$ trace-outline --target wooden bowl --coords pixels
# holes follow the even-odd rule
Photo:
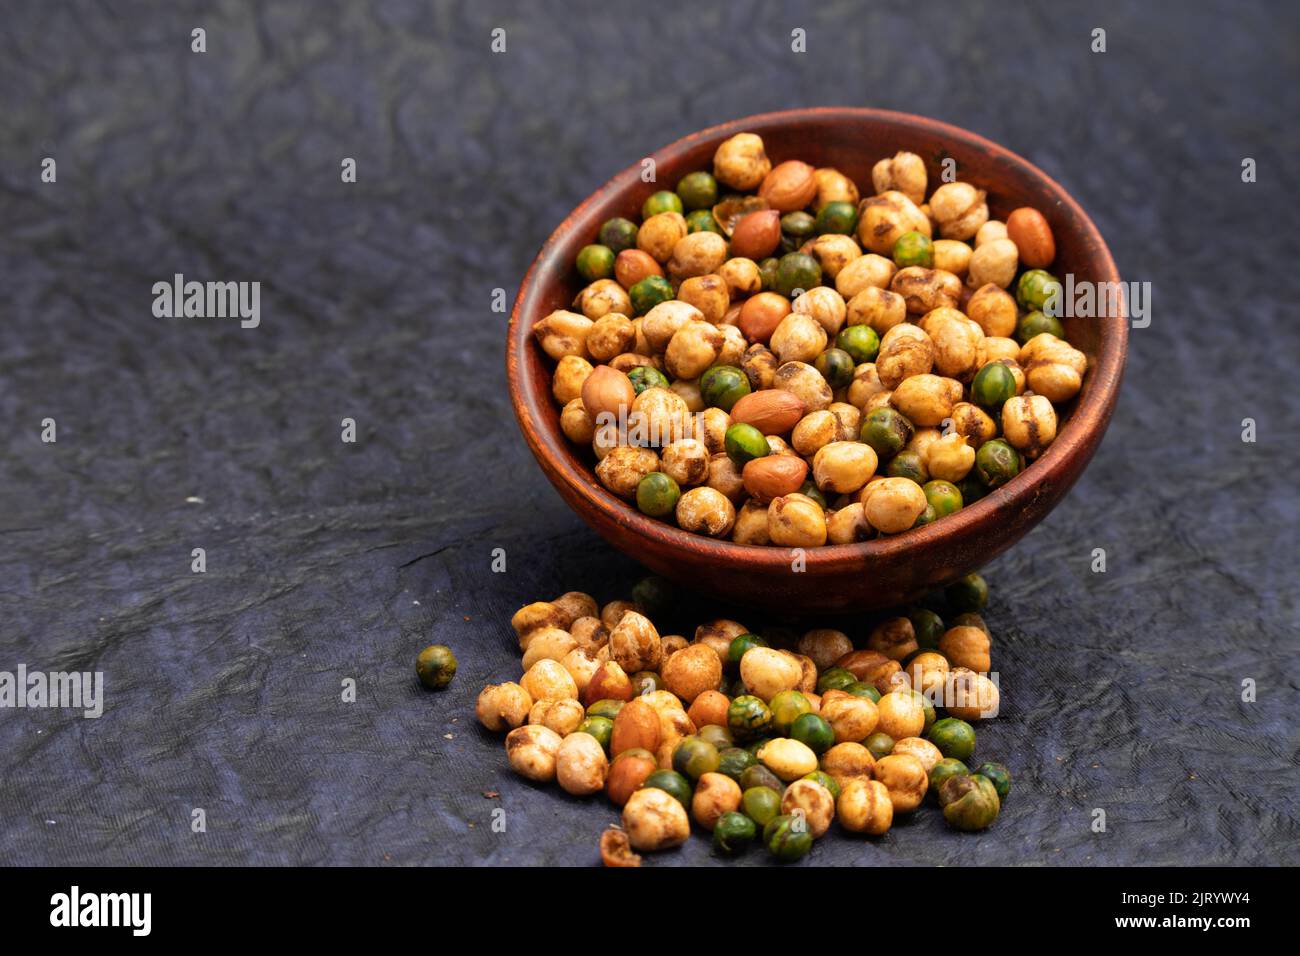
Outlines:
[[[1071,272],[1077,281],[1120,282],[1113,258],[1090,218],[1058,184],[1023,158],[969,131],[919,116],[871,109],[819,108],[758,115],[716,126],[678,140],[654,154],[658,182],[642,182],[640,162],[618,174],[578,206],[547,240],[522,282],[509,327],[507,370],[512,402],[522,433],[543,471],[568,504],[607,541],[657,573],[692,588],[731,601],[790,612],[835,613],[882,608],[909,602],[978,568],[1015,543],[1050,511],[1079,477],[1101,440],[1116,401],[1126,353],[1127,316],[1063,319],[1070,342],[1089,356],[1089,366],[1080,395],[1066,407],[1057,438],[1042,456],[1011,481],[974,504],[925,527],[863,543],[807,549],[799,562],[789,548],[742,545],[692,534],[642,514],[597,483],[591,450],[573,446],[563,435],[550,389],[553,364],[535,341],[531,327],[555,309],[570,307],[582,284],[572,264],[581,246],[594,241],[601,222],[618,215],[638,220],[642,203],[654,190],[672,187],[687,172],[710,168],[717,144],[742,130],[761,134],[773,164],[792,158],[839,169],[871,195],[871,165],[903,149],[926,159],[932,191],[946,157],[956,159],[958,178],[987,190],[991,217],[1002,219],[1020,205],[1039,209],[1051,224],[1058,249],[1052,272],[1062,279]]]

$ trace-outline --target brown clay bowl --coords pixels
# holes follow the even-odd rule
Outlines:
[[[903,148],[926,159],[932,184],[939,181],[940,164],[948,156],[956,160],[960,178],[987,190],[991,217],[1003,219],[1018,206],[1033,206],[1047,217],[1058,245],[1053,274],[1073,273],[1076,281],[1120,281],[1109,250],[1089,217],[1057,183],[1023,158],[977,135],[948,124],[908,114],[858,108],[819,108],[758,115],[702,130],[656,152],[657,183],[642,182],[640,162],[618,174],[578,206],[549,237],[522,282],[510,323],[506,365],[512,402],[522,433],[543,471],[567,503],[607,541],[657,573],[695,589],[731,601],[796,613],[835,613],[881,608],[909,602],[978,568],[1017,542],[1061,500],[1093,456],[1114,409],[1126,354],[1127,316],[1064,319],[1069,340],[1089,357],[1089,367],[1080,395],[1065,409],[1058,436],[1043,455],[1009,483],[970,506],[925,527],[864,543],[808,549],[798,572],[790,549],[742,545],[687,533],[670,524],[644,516],[597,483],[592,452],[571,445],[560,430],[558,411],[550,393],[552,363],[535,342],[531,327],[554,309],[570,307],[582,284],[572,265],[578,250],[593,240],[602,221],[617,215],[637,219],[643,200],[658,188],[670,188],[687,172],[709,168],[718,143],[742,130],[761,134],[773,164],[793,158],[842,170],[870,195],[871,165]]]

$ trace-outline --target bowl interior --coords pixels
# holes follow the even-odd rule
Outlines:
[[[508,359],[512,394],[522,430],[553,483],[589,522],[599,518],[654,541],[657,548],[687,550],[695,557],[789,571],[788,549],[749,546],[704,538],[645,516],[601,487],[593,474],[594,454],[570,444],[559,429],[559,411],[550,395],[551,362],[531,336],[531,327],[555,309],[570,308],[583,285],[572,264],[579,249],[593,241],[601,223],[615,215],[638,220],[641,203],[657,189],[671,189],[686,172],[709,168],[718,143],[739,131],[760,133],[773,164],[797,158],[817,166],[834,166],[854,180],[864,195],[872,194],[870,170],[878,160],[905,149],[926,160],[931,191],[950,168],[957,178],[987,190],[991,218],[1003,219],[1018,206],[1036,207],[1048,220],[1055,236],[1058,256],[1050,269],[1060,278],[1072,273],[1076,282],[1119,282],[1119,278],[1106,246],[1088,217],[1055,182],[1025,160],[970,132],[920,117],[875,110],[833,108],[770,114],[742,119],[689,136],[655,153],[656,182],[642,182],[640,162],[614,177],[571,213],[546,243],[523,283],[512,319]],[[1021,507],[1036,495],[1036,485],[1066,471],[1066,488],[1083,466],[1066,467],[1069,456],[1090,456],[1111,413],[1122,369],[1128,323],[1122,311],[1104,319],[1064,317],[1069,341],[1088,356],[1089,366],[1080,395],[1060,409],[1063,418],[1055,443],[1020,476],[976,503],[924,528],[859,544],[828,546],[807,551],[807,571],[852,565],[863,568],[907,554],[913,558],[951,538],[968,540],[974,527]],[[954,577],[984,562],[966,553],[946,557]]]

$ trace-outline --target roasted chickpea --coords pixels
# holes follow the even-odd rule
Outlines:
[[[905,321],[907,316],[906,303],[902,295],[873,286],[867,286],[850,299],[846,306],[846,321],[849,326],[866,325],[882,335]]]
[[[580,397],[571,400],[565,405],[560,414],[560,421],[561,429],[567,438],[576,444],[585,445],[594,440],[596,427],[593,418],[587,412]]]
[[[818,760],[816,754],[806,745],[799,741],[788,738],[775,738],[770,740],[759,749],[756,755],[759,761],[779,778],[787,783],[794,781],[818,769]]]
[[[892,328],[883,336],[875,364],[877,374],[882,385],[888,389],[896,389],[900,383],[911,377],[929,373],[933,367],[934,347],[929,337],[920,327],[909,324],[901,324]]]
[[[596,321],[592,326],[586,338],[586,345],[591,357],[600,362],[605,362],[633,347],[635,343],[636,333],[632,322],[626,316],[616,313],[608,313]]]
[[[817,191],[813,204],[814,210],[818,212],[831,202],[846,202],[856,207],[860,198],[858,189],[851,179],[835,168],[824,167],[813,170]]]
[[[998,686],[985,675],[977,673],[966,668],[957,667],[949,673],[944,692],[944,705],[949,715],[965,721],[976,721],[997,716],[1000,702]]]
[[[604,788],[609,767],[607,758],[601,745],[594,737],[586,733],[571,733],[560,742],[555,761],[556,777],[561,788],[572,795],[583,796],[598,792]]]
[[[989,219],[977,231],[974,238],[974,244],[976,248],[997,240],[1008,238],[1008,228],[1005,222]]]
[[[889,391],[880,380],[877,368],[874,362],[860,364],[855,368],[853,380],[848,389],[847,397],[849,402],[863,414],[867,414],[865,407],[870,399],[881,394],[887,394]]]
[[[834,280],[843,269],[862,256],[862,250],[852,237],[846,235],[828,234],[820,236],[811,244],[810,253],[820,264],[824,280]]]
[[[650,349],[657,354],[665,352],[676,332],[691,322],[705,322],[703,313],[688,303],[677,300],[669,300],[656,305],[640,319],[642,332]]]
[[[623,809],[622,820],[624,828],[633,847],[644,852],[669,848],[680,845],[688,839],[690,831],[690,821],[685,809],[679,801],[665,791],[654,787],[633,791]]]
[[[919,155],[906,151],[899,151],[893,158],[879,160],[872,168],[872,183],[877,193],[896,191],[903,193],[914,203],[919,204],[924,200],[927,184],[927,174],[924,162]]]
[[[832,391],[825,379],[812,365],[797,361],[789,361],[780,365],[773,378],[772,387],[776,389],[790,392],[802,400],[806,411],[816,411],[829,408],[834,399]]]
[[[962,294],[962,283],[960,278],[952,273],[915,266],[911,266],[897,271],[890,283],[890,290],[904,297],[907,312],[921,315],[941,307],[957,308]]]
[[[934,367],[940,374],[964,382],[969,382],[978,370],[978,346],[984,335],[979,325],[956,309],[940,308],[927,313],[918,325],[931,337],[935,351]]]
[[[637,248],[648,254],[659,263],[664,264],[669,263],[676,245],[688,235],[688,228],[685,218],[678,212],[663,212],[646,219],[639,228],[637,236]],[[715,235],[711,233],[697,233],[693,235]],[[722,264],[720,259],[717,264]]]
[[[522,666],[526,670],[539,660],[547,659],[560,661],[577,646],[577,641],[566,631],[555,628],[544,628],[533,632],[529,636],[526,648],[523,655]]]
[[[920,805],[928,788],[928,774],[923,764],[915,757],[909,754],[891,754],[878,761],[875,766],[875,778],[887,789],[894,813],[910,812]]]
[[[942,753],[936,745],[930,741],[919,737],[909,737],[896,741],[892,751],[892,755],[909,755],[917,759],[923,767],[928,777],[929,772],[944,758]]]
[[[1024,395],[1010,399],[1003,405],[1001,414],[1003,435],[1007,441],[1030,458],[1037,457],[1056,437],[1057,424],[1055,412],[1049,399],[1042,395]]]
[[[907,478],[886,478],[878,484],[863,505],[867,519],[874,528],[888,534],[898,533],[910,529],[928,504],[924,492],[919,484]]]
[[[630,610],[623,615],[610,631],[609,645],[611,657],[627,674],[647,670],[657,670],[660,664],[662,652],[660,636],[648,618],[636,611]]]
[[[808,457],[814,456],[822,447],[841,438],[841,428],[839,420],[828,408],[804,416],[796,425],[791,433],[791,445],[798,454]]]
[[[878,722],[878,715],[875,703],[868,698],[853,696],[846,696],[823,702],[819,715],[829,723],[834,731],[836,743],[862,741],[874,731]]]
[[[954,379],[926,373],[913,375],[904,380],[894,388],[891,403],[914,424],[920,426],[936,426],[951,416],[953,407],[962,397],[962,385]]]
[[[839,493],[850,493],[858,490],[873,476],[878,462],[875,451],[868,445],[855,441],[835,441],[821,447],[814,457],[813,471],[816,484],[821,490]]]
[[[926,461],[927,469],[931,477],[954,483],[960,482],[970,471],[974,464],[976,450],[960,432],[953,431],[936,440],[927,450]]]
[[[558,752],[562,743],[560,735],[544,726],[535,724],[518,727],[508,733],[505,742],[508,761],[512,769],[521,776],[534,781],[545,782],[555,779]]]
[[[952,415],[952,429],[974,450],[985,442],[993,439],[997,433],[997,424],[984,410],[969,402],[960,402],[953,406]]]
[[[988,672],[991,668],[990,641],[989,636],[981,628],[972,626],[958,626],[950,629],[941,636],[939,643],[939,651],[953,667],[963,667],[978,673]]]
[[[925,722],[925,710],[921,699],[909,688],[903,687],[884,694],[877,704],[878,718],[877,730],[888,735],[896,740],[918,735],[923,731]]]
[[[732,423],[729,415],[723,409],[710,407],[693,417],[693,437],[702,443],[711,456],[725,452],[725,433]]]
[[[681,495],[676,507],[676,518],[679,526],[684,530],[715,537],[724,537],[730,532],[734,524],[736,515],[735,508],[728,496],[712,487],[695,487]],[[743,490],[743,477],[740,484]]]
[[[718,233],[707,231],[700,231],[685,235],[675,243],[667,267],[668,274],[677,279],[687,279],[715,273],[727,259],[727,240]]]
[[[948,239],[939,239],[932,242],[933,252],[933,268],[948,272],[961,277],[967,276],[972,262],[973,251],[969,245],[961,241]]]
[[[567,356],[585,357],[589,354],[587,340],[593,328],[592,320],[583,315],[564,310],[555,310],[533,327],[534,335],[547,355],[557,361]]]
[[[578,642],[579,648],[595,653],[608,642],[608,630],[602,622],[598,613],[583,617],[574,621],[570,628],[570,632]]]
[[[941,654],[934,651],[924,651],[912,657],[906,669],[912,688],[932,699],[945,685],[949,671],[948,660]]]
[[[576,699],[578,695],[576,683],[566,669],[557,660],[543,659],[532,664],[521,679],[520,684],[534,702],[547,700]]]
[[[857,407],[849,403],[836,401],[828,410],[836,417],[839,427],[838,434],[841,440],[855,440],[859,437],[862,420],[862,414]]]
[[[737,544],[766,545],[770,543],[768,532],[768,504],[751,498],[738,509],[735,523],[732,532],[732,540]]]
[[[755,646],[745,652],[740,661],[740,673],[745,685],[753,695],[767,701],[782,691],[796,689],[802,678],[802,667],[797,658],[786,652],[767,647]]]
[[[768,536],[772,543],[779,546],[804,548],[820,546],[826,542],[827,533],[824,509],[816,501],[802,494],[794,494],[775,498],[768,507]]]
[[[697,823],[706,830],[712,831],[721,817],[726,813],[737,811],[740,807],[742,794],[740,787],[732,778],[716,772],[706,772],[699,777],[692,799],[692,815]]]
[[[852,651],[853,647],[852,642],[844,632],[831,629],[815,629],[807,632],[802,636],[798,644],[799,652],[811,658],[819,670],[829,669],[841,656]]]
[[[675,332],[670,341],[665,354],[665,368],[671,376],[678,379],[694,379],[716,362],[723,343],[722,333],[718,327],[706,321],[701,320],[688,322]]]
[[[848,831],[878,836],[890,830],[893,818],[893,804],[887,787],[877,780],[853,779],[843,785],[837,805],[837,815],[841,825]]]
[[[1051,333],[1041,333],[1030,340],[1019,352],[1018,362],[1024,370],[1028,388],[1054,402],[1064,402],[1074,397],[1081,388],[1082,378],[1087,366],[1086,355]]]
[[[623,445],[613,448],[596,466],[596,475],[603,485],[610,491],[626,500],[631,500],[635,497],[637,485],[647,475],[659,469],[658,455],[651,449]]]
[[[730,306],[730,294],[727,282],[721,275],[711,273],[689,278],[683,281],[678,291],[678,298],[698,309],[703,315],[706,321],[714,325],[720,324]]]
[[[847,307],[844,299],[837,291],[826,286],[820,286],[809,290],[793,302],[793,313],[810,316],[823,328],[828,336],[836,335],[846,323]]]
[[[560,662],[573,679],[578,689],[580,699],[601,663],[596,660],[597,651],[578,646],[569,652]]]
[[[761,291],[762,280],[758,265],[752,259],[740,256],[727,259],[717,271],[720,276],[726,283],[730,298],[734,300],[742,297],[749,296]]]
[[[869,635],[867,643],[868,648],[877,652],[892,660],[901,661],[919,649],[912,620],[905,616],[898,616],[886,620],[878,624]]]
[[[626,290],[614,279],[602,279],[590,284],[579,294],[574,303],[588,319],[595,321],[607,314],[614,313],[629,315],[633,313],[631,298]]]
[[[663,449],[661,456],[660,469],[679,485],[684,487],[702,484],[708,479],[709,453],[703,442],[692,438],[686,438],[672,443]]]
[[[587,377],[592,373],[593,367],[586,359],[575,355],[567,355],[560,360],[553,374],[552,385],[552,392],[557,402],[563,405],[581,396],[582,386]]]
[[[672,390],[656,386],[644,389],[634,400],[627,418],[628,422],[629,440],[637,444],[648,444],[654,446],[665,446],[688,436],[693,427],[691,413],[685,400]]]
[[[666,688],[688,705],[706,691],[716,690],[722,679],[722,665],[716,653],[710,648],[703,645],[691,645],[675,653],[663,663],[661,672]]]
[[[519,727],[527,720],[533,704],[532,698],[522,686],[513,682],[486,686],[476,700],[476,716],[485,728],[494,731],[500,731]]]
[[[931,225],[929,220],[912,199],[901,192],[890,190],[863,201],[859,208],[858,238],[863,248],[880,255],[891,255],[894,245],[901,236],[909,232],[919,232],[928,238],[931,234]]]
[[[815,319],[809,315],[794,311],[785,317],[772,333],[769,343],[769,348],[782,363],[789,362],[811,363],[826,348],[828,337],[825,328]]]
[[[711,456],[709,464],[709,476],[707,486],[722,495],[734,506],[745,501],[746,493],[742,471],[725,452]],[[697,502],[692,508],[702,503]]]
[[[829,544],[848,544],[866,541],[874,537],[875,531],[866,517],[864,506],[859,502],[852,502],[829,513],[827,517],[827,539]]]
[[[781,802],[781,814],[801,813],[813,838],[818,839],[828,831],[835,817],[835,799],[827,788],[814,780],[800,779],[790,784],[785,790]]]
[[[713,158],[714,175],[718,181],[733,189],[745,192],[756,190],[773,168],[766,154],[762,138],[755,134],[742,132],[730,137],[719,146]]]
[[[873,253],[869,253],[854,260],[843,267],[835,277],[835,289],[847,300],[851,299],[868,287],[887,289],[897,271],[897,267],[890,257]]]
[[[945,184],[936,189],[930,199],[930,211],[938,225],[941,237],[952,239],[972,239],[988,219],[988,209],[985,199],[985,192],[967,183],[955,182]]]
[[[978,289],[988,284],[1004,289],[1014,280],[1018,266],[1018,251],[1015,243],[1009,239],[1003,238],[987,242],[977,248],[970,259],[967,284],[970,288]]]
[[[866,747],[858,743],[846,742],[836,744],[822,755],[819,767],[834,779],[843,789],[852,781],[857,780],[866,781],[874,778],[875,759]],[[823,698],[823,707],[826,702]]]

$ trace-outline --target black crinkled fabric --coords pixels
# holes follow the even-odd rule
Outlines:
[[[1273,4],[783,4],[270,3],[47,3],[14,5],[0,34],[0,418],[0,669],[103,671],[106,712],[93,721],[62,710],[0,710],[0,861],[9,864],[591,864],[613,807],[522,782],[507,769],[502,743],[475,723],[473,701],[484,682],[518,678],[518,652],[507,620],[520,604],[580,588],[604,600],[625,596],[642,572],[580,524],[540,475],[514,425],[502,371],[506,316],[491,310],[493,289],[514,290],[539,246],[565,213],[612,174],[686,132],[753,112],[824,104],[871,105],[922,113],[972,129],[1028,157],[1067,187],[1097,221],[1127,279],[1152,283],[1152,324],[1133,331],[1124,391],[1104,445],[1073,493],[1018,547],[986,568],[1004,714],[979,730],[978,756],[1011,765],[1015,791],[993,829],[960,835],[929,807],[873,842],[832,834],[802,864],[1268,864],[1300,862],[1300,775],[1297,771],[1296,437],[1300,234],[1295,197],[1300,35],[1293,9]],[[154,318],[151,286],[178,273],[197,280],[260,280],[262,321]],[[447,692],[424,692],[412,677],[417,649],[436,640],[455,647],[461,671]],[[709,842],[699,836],[652,865],[713,863]],[[790,53],[792,28],[806,29],[808,54]],[[44,157],[57,159],[57,183],[40,182]],[[357,183],[340,182],[343,158],[357,160]],[[492,28],[506,29],[507,52],[490,52]],[[1257,161],[1258,182],[1241,182],[1242,158]],[[208,52],[191,53],[191,29],[202,26]],[[1089,51],[1096,26],[1107,29],[1107,52]],[[191,572],[192,549],[205,548],[207,573]],[[356,420],[357,442],[340,441],[342,419]],[[56,420],[57,443],[40,441],[43,419]],[[1107,572],[1090,571],[1094,548],[1105,548]],[[1244,418],[1256,421],[1258,441],[1242,443]],[[755,629],[783,622],[734,612]]]

